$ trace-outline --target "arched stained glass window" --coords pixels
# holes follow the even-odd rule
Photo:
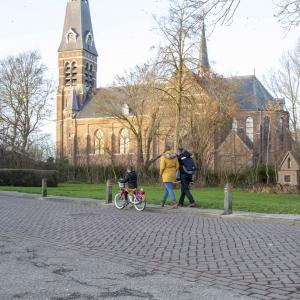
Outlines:
[[[99,154],[101,155],[105,154],[105,148],[104,137],[104,133],[100,130],[98,130],[95,135],[95,154]]]
[[[122,129],[120,133],[120,154],[129,154],[130,143],[129,134],[127,129]]]
[[[253,119],[252,117],[248,117],[246,120],[246,135],[248,142],[249,142],[253,143],[254,139],[254,132],[253,123]]]

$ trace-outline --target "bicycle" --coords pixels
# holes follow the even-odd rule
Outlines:
[[[134,206],[137,211],[143,211],[146,207],[146,197],[145,193],[142,189],[140,190],[136,189],[132,190],[126,189],[124,183],[118,182],[118,183],[120,190],[115,196],[114,199],[114,203],[115,207],[119,209],[123,209],[124,208],[130,204]],[[127,200],[126,197],[126,193],[127,195]]]

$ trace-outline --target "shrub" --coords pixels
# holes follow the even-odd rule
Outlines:
[[[15,186],[36,187],[40,187],[42,183],[42,179],[45,178],[47,179],[47,185],[50,187],[57,187],[58,183],[58,172],[54,170],[48,170],[26,169],[0,169],[0,186]]]

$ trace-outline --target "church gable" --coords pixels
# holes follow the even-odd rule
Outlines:
[[[279,167],[279,170],[284,171],[296,171],[300,170],[300,159],[297,154],[293,153],[292,151],[288,151],[284,157]]]
[[[216,152],[218,160],[218,168],[223,169],[237,171],[253,165],[253,152],[242,140],[235,131],[231,131]]]

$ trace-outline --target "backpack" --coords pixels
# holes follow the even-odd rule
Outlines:
[[[183,159],[182,160],[182,167],[184,172],[190,175],[194,175],[197,169],[196,165],[194,161],[191,157],[187,157]]]

